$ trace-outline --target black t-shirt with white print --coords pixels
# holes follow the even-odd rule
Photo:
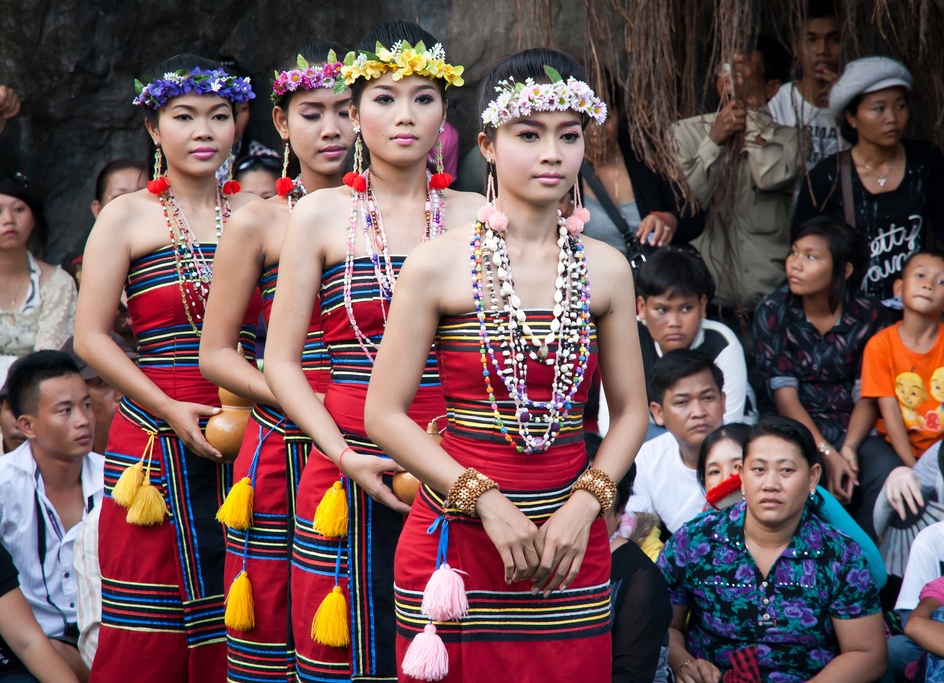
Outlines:
[[[926,246],[931,234],[944,243],[944,156],[931,142],[905,140],[906,168],[904,177],[897,188],[889,192],[874,194],[865,189],[853,164],[852,187],[855,210],[856,229],[869,243],[870,261],[862,286],[865,291],[883,300],[893,299],[892,285],[901,275],[903,263],[909,254]],[[809,218],[825,214],[841,221],[845,220],[839,169],[839,154],[824,159],[811,170],[807,181],[801,184],[792,221],[792,233]]]

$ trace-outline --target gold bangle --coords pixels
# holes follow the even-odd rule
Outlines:
[[[578,490],[585,490],[594,496],[599,502],[601,507],[600,516],[604,515],[612,507],[616,494],[617,487],[612,478],[604,471],[591,467],[584,471],[572,486],[571,495]]]
[[[476,517],[476,503],[480,496],[489,490],[499,488],[496,482],[473,468],[469,468],[459,476],[449,490],[444,503],[444,509],[450,509],[457,510],[471,517]]]

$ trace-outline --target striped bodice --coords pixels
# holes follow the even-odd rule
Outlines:
[[[338,383],[366,385],[369,381],[373,363],[371,359],[375,354],[384,332],[385,318],[390,302],[383,299],[374,271],[373,265],[368,257],[355,258],[351,288],[351,306],[358,328],[370,341],[368,347],[371,357],[366,354],[354,332],[344,301],[344,282],[345,264],[341,263],[327,268],[323,276],[321,294],[322,299],[321,310],[325,344],[330,358],[332,382]],[[439,381],[435,355],[431,349],[419,387],[439,386]],[[397,256],[390,258],[395,272],[399,272],[406,257]]]
[[[492,407],[487,395],[480,350],[480,326],[475,312],[461,315],[443,317],[440,322],[435,345],[441,379],[446,397],[449,434],[474,440],[504,443],[505,439],[496,423]],[[590,383],[589,379],[596,364],[596,333],[593,327],[590,342],[590,359],[583,382],[574,396],[574,402],[555,442],[559,444],[573,443],[582,440],[583,411]],[[527,383],[529,399],[546,402],[550,397],[554,368],[528,359],[527,364]],[[502,381],[498,377],[493,366],[489,360],[490,379],[498,401],[498,408],[506,427],[519,443],[515,407]],[[552,316],[549,311],[528,311],[528,322],[537,335],[542,337],[548,332]],[[499,353],[496,321],[493,313],[485,319],[494,348]],[[541,425],[547,411],[531,410],[531,422],[532,426]],[[549,358],[553,358],[557,347],[551,344]]]

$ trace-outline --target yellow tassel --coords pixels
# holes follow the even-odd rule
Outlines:
[[[112,494],[112,498],[117,504],[126,509],[131,507],[144,480],[144,466],[143,461],[139,461],[135,465],[127,467],[121,475],[114,488]]]
[[[311,631],[311,636],[314,641],[330,647],[345,647],[350,644],[350,636],[348,622],[348,609],[346,600],[339,586],[335,586],[331,593],[327,595],[319,607],[313,619]]]
[[[249,631],[255,626],[252,586],[247,573],[244,569],[237,576],[231,585],[229,593],[226,598],[226,605],[224,621],[227,627],[240,631]]]
[[[341,538],[347,536],[348,524],[348,506],[346,493],[340,481],[336,481],[326,492],[315,513],[314,524],[316,531],[326,537],[333,538]]]
[[[162,523],[167,513],[166,505],[161,493],[146,479],[140,487],[132,505],[129,509],[126,518],[128,523],[139,526],[150,526]]]
[[[244,477],[233,486],[216,515],[217,520],[231,529],[246,531],[252,525],[253,517],[254,492],[249,477]]]

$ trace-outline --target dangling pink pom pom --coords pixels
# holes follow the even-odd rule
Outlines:
[[[582,233],[584,226],[584,222],[577,217],[573,215],[565,220],[564,225],[568,232],[572,235]]]
[[[488,222],[489,218],[497,211],[495,207],[491,203],[487,203],[478,210],[477,214],[477,218],[480,222],[484,224]]]
[[[572,216],[580,220],[584,224],[588,223],[590,218],[590,214],[589,210],[582,206],[580,206],[573,209]]]
[[[452,568],[444,562],[432,575],[424,591],[421,612],[435,621],[451,621],[458,620],[468,612],[468,602],[463,579],[459,571]]]
[[[506,215],[499,211],[495,210],[487,221],[488,227],[492,229],[493,231],[501,234],[506,231],[508,224],[508,219]]]
[[[410,644],[405,654],[402,664],[402,672],[408,676],[425,681],[440,681],[448,674],[448,654],[442,639],[438,636],[434,624],[430,623],[424,627],[424,632],[417,635]]]

